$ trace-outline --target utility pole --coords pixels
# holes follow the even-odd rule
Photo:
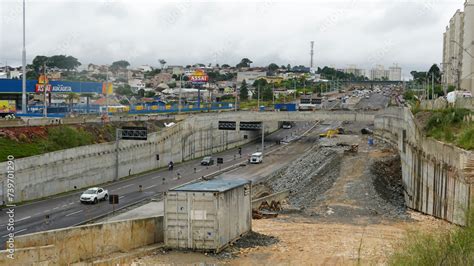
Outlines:
[[[260,86],[258,83],[257,90],[257,112],[261,111],[260,110]]]
[[[262,121],[261,126],[262,131],[261,142],[261,150],[263,156],[264,148],[264,132],[265,134],[264,129],[264,124]]]
[[[433,95],[435,95],[434,91],[435,87],[434,80],[434,73],[432,73],[432,100],[435,100],[435,96]]]
[[[26,115],[27,110],[26,91],[26,59],[25,30],[25,0],[23,0],[23,40],[22,59],[22,113]]]
[[[121,130],[122,129],[116,128],[116,162],[115,167],[116,165],[115,174],[115,180],[113,181],[117,181],[119,178],[119,141],[121,137]]]
[[[180,79],[179,97],[178,108],[178,112],[180,115],[181,111],[181,99],[182,95],[183,79],[183,75],[185,74],[181,74]]]
[[[47,97],[46,97],[48,85],[48,79],[46,75],[46,63],[44,63],[43,68],[43,91],[44,89],[43,96],[44,103],[43,114],[44,118],[47,118]]]

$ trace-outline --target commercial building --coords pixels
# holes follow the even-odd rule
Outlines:
[[[443,76],[443,81],[446,85],[450,85],[458,87],[463,90],[474,92],[474,8],[474,0],[466,0],[464,6],[464,11],[458,10],[456,12],[450,20],[449,25],[443,35],[443,62],[442,66],[444,75]]]
[[[339,69],[337,70],[347,74],[352,74],[357,77],[364,76],[366,76],[366,72],[365,69],[356,68],[358,67],[355,65],[348,65],[348,67],[346,68]]]

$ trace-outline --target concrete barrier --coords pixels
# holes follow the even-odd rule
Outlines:
[[[15,251],[13,260],[7,257],[9,250],[0,251],[0,265],[28,265],[42,263],[64,265],[100,257],[116,252],[128,252],[134,249],[157,243],[163,243],[163,216],[101,223],[48,231],[19,236],[15,238]]]
[[[395,144],[399,151],[402,165],[403,184],[405,188],[405,200],[407,206],[420,212],[444,219],[451,222],[462,225],[466,225],[466,218],[465,213],[474,198],[474,154],[450,144],[445,143],[426,137],[411,112],[408,108],[390,108],[375,118],[375,135],[379,138]]]
[[[15,160],[15,202],[19,202],[46,197],[73,190],[97,185],[116,180],[116,175],[120,178],[164,167],[171,161],[177,163],[205,156],[211,153],[219,152],[245,144],[257,138],[259,132],[239,131],[217,131],[217,121],[213,114],[190,116],[185,120],[170,128],[166,128],[159,132],[148,134],[148,141],[136,141],[122,140],[119,144],[118,155],[118,176],[116,171],[117,159],[115,142],[78,147]],[[267,122],[265,128],[267,133],[278,129],[278,123]],[[0,172],[0,182],[4,187],[3,191],[7,191],[6,172]],[[6,162],[0,163],[0,169],[7,169]],[[7,195],[3,195],[5,201]]]

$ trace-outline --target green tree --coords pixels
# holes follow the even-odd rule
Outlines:
[[[271,87],[270,86],[266,86],[263,90],[262,97],[263,101],[268,101],[273,100],[273,91]]]
[[[437,64],[433,64],[429,70],[427,74],[429,80],[431,83],[432,77],[434,77],[435,83],[440,84],[441,82],[441,72]]]
[[[69,93],[66,98],[67,102],[68,101],[70,105],[70,110],[72,110],[72,106],[75,100],[76,101],[80,99],[80,95],[76,93]]]
[[[230,65],[226,64],[224,64],[220,67],[225,68],[230,68]]]
[[[245,79],[244,79],[241,84],[240,89],[239,96],[242,101],[247,101],[248,99],[248,95],[249,97],[248,92],[247,83]]]
[[[164,69],[164,65],[165,66],[167,62],[163,59],[160,59],[158,60],[161,66],[161,69]]]
[[[253,63],[250,59],[246,58],[243,58],[236,66],[237,68],[250,67],[250,64]]]
[[[279,69],[278,65],[274,63],[271,63],[267,68],[269,71],[274,72]]]
[[[130,67],[130,63],[128,61],[124,60],[121,60],[113,62],[110,68],[115,71],[121,69],[126,69],[129,65]]]
[[[155,92],[151,91],[146,91],[144,94],[145,97],[153,97],[157,94]]]
[[[259,79],[254,81],[253,86],[255,88],[255,92],[253,94],[252,98],[254,99],[258,99],[258,96],[259,92],[257,91],[260,91],[260,97],[262,97],[262,93],[267,85],[268,85],[268,82],[264,79]]]
[[[119,95],[122,95],[129,96],[133,95],[133,93],[130,86],[127,84],[126,84],[122,86],[119,86],[115,89],[115,93]]]

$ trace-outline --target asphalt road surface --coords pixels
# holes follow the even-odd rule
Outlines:
[[[180,164],[176,164],[173,171],[163,169],[101,186],[108,190],[109,194],[119,194],[119,204],[114,206],[106,202],[100,202],[96,205],[80,204],[79,198],[82,191],[68,194],[18,206],[14,208],[15,225],[15,235],[20,235],[78,225],[105,215],[116,209],[132,205],[151,198],[171,188],[209,174],[217,172],[220,168],[224,168],[247,160],[247,156],[254,152],[261,147],[261,141],[255,142],[242,146],[242,158],[238,154],[237,148],[212,155],[224,158],[224,164],[219,166],[215,165],[207,167],[200,165],[200,158]],[[270,151],[276,148],[275,140],[291,139],[305,132],[315,124],[314,123],[303,122],[295,124],[292,129],[281,129],[266,137],[265,142],[266,150]],[[2,249],[8,236],[7,226],[8,220],[7,207],[0,212],[0,241]],[[138,185],[142,186],[141,192]]]

